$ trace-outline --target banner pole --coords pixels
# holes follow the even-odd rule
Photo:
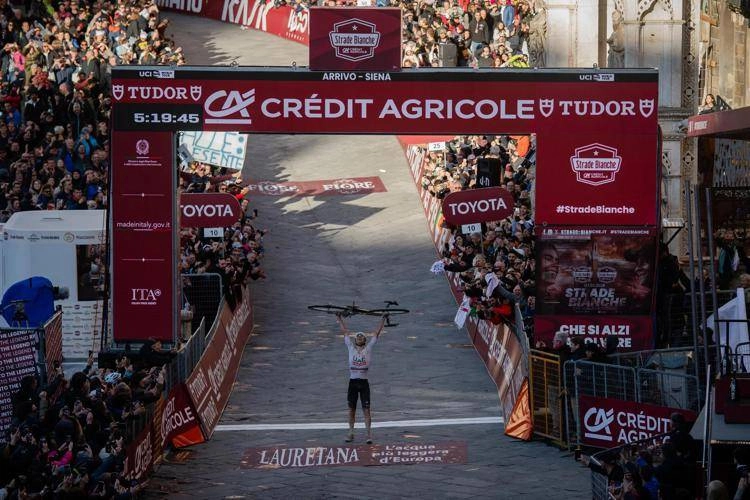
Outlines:
[[[700,387],[702,380],[699,374],[699,370],[698,366],[699,362],[697,337],[698,327],[696,314],[697,310],[697,305],[695,291],[695,265],[694,228],[692,220],[692,211],[691,202],[692,202],[690,181],[686,181],[684,185],[685,193],[685,202],[687,214],[689,267],[690,271],[690,288],[691,310],[691,324],[693,341],[694,371],[698,384],[698,393],[700,394]],[[703,364],[709,361],[707,357],[708,353],[704,352]],[[705,331],[703,336],[705,340]]]
[[[719,361],[717,365],[717,374],[721,375],[722,372],[720,359],[721,355],[721,337],[720,335],[721,329],[717,291],[716,268],[715,264],[714,245],[711,201],[712,203],[712,196],[710,188],[705,188],[706,202],[707,238],[710,261],[709,260],[710,267],[712,304],[714,309],[713,313],[714,317],[714,323],[718,328],[718,332],[714,332],[717,340],[717,357]],[[727,357],[729,354],[729,325],[727,325],[727,334],[724,347],[727,351]],[[727,359],[727,370],[732,370],[730,359]]]

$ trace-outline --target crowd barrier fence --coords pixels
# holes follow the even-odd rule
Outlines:
[[[205,321],[206,328],[210,328],[221,308],[221,303],[223,299],[223,283],[221,275],[217,273],[203,273],[199,274],[182,274],[182,293],[186,300],[183,309],[187,309],[188,303],[191,319],[183,323],[191,326],[188,332],[183,330],[183,338],[199,329],[201,322]]]
[[[532,350],[529,357],[529,389],[534,435],[549,439],[562,447],[566,446],[564,401],[563,386],[561,377],[562,369],[559,355],[542,351]]]

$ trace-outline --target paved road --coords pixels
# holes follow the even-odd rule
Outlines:
[[[267,228],[265,267],[270,279],[254,285],[256,330],[245,351],[237,383],[221,424],[288,424],[289,430],[217,431],[211,441],[170,459],[153,480],[148,497],[193,498],[500,498],[527,497],[584,498],[589,490],[588,472],[556,449],[537,443],[524,443],[504,437],[500,423],[416,427],[413,419],[498,418],[500,411],[494,386],[464,333],[451,325],[456,306],[445,280],[428,272],[435,255],[418,198],[399,145],[393,137],[259,136],[252,138],[243,177],[256,180],[295,181],[380,176],[388,192],[365,195],[288,198],[256,196],[250,199],[260,213],[258,224]],[[392,427],[375,428],[376,443],[464,441],[468,448],[467,464],[253,470],[239,468],[246,448],[279,445],[305,447],[343,444],[344,429],[294,429],[296,424],[345,423],[346,351],[333,316],[308,313],[307,304],[356,302],[373,308],[392,298],[412,311],[397,328],[387,329],[376,348],[372,378],[374,422],[395,422]],[[263,34],[191,17],[170,15],[174,32],[193,64],[225,64],[236,58],[241,65],[271,65],[306,64],[306,47]],[[373,329],[377,320],[352,318],[351,329]],[[359,429],[356,442],[363,444],[365,431]]]

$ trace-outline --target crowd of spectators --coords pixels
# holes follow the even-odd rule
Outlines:
[[[163,351],[160,341],[152,341],[145,344],[135,362],[127,356],[122,356],[113,368],[94,368],[94,355],[89,357],[86,367],[67,378],[58,365],[51,383],[42,390],[35,376],[28,376],[21,380],[21,388],[13,397],[13,420],[6,441],[0,449],[0,498],[17,499],[40,498],[106,498],[129,499],[144,487],[145,483],[132,480],[124,471],[129,431],[140,428],[146,419],[148,406],[159,399],[164,388],[165,364],[173,357],[173,351]]]
[[[546,8],[543,0],[394,0],[275,0],[275,6],[288,5],[301,11],[312,6],[357,6],[400,7],[402,11],[402,30],[403,52],[402,67],[408,68],[427,67],[478,67],[503,68],[544,67],[546,60],[544,53],[547,21]]]
[[[3,48],[0,57],[0,100],[3,104],[0,119],[0,215],[3,222],[17,211],[57,209],[101,209],[107,207],[110,152],[109,131],[111,68],[123,64],[183,64],[184,59],[181,49],[164,33],[169,21],[160,19],[157,6],[148,0],[109,2],[100,1],[66,0],[45,3],[34,0],[30,2],[10,3],[3,1],[0,5],[0,34]]]
[[[403,2],[392,0],[390,5],[399,5],[403,12],[403,67],[490,67],[494,68],[544,66],[543,47],[546,34],[546,14],[541,2],[523,0],[517,1],[495,2],[480,0],[456,0]]]
[[[724,472],[725,481],[713,480],[703,489],[701,485],[701,470],[698,462],[699,444],[689,434],[690,425],[679,413],[671,415],[671,431],[667,434],[600,452],[592,457],[583,456],[582,460],[594,473],[607,478],[605,483],[595,480],[595,484],[606,484],[607,491],[599,491],[599,498],[604,494],[614,500],[628,499],[653,500],[685,500],[697,498],[706,498],[710,500],[744,500],[750,498],[750,448],[743,446],[736,447],[729,458],[732,463]]]
[[[118,64],[185,64],[183,52],[165,32],[170,21],[160,18],[157,6],[150,0],[109,1],[69,0],[13,2],[0,1],[0,34],[3,46],[0,62],[0,219],[4,222],[17,211],[107,209],[110,154],[111,69]],[[42,388],[35,377],[26,377],[14,398],[12,426],[0,445],[0,498],[133,498],[145,485],[124,475],[125,452],[134,430],[144,425],[149,406],[160,397],[164,387],[165,366],[175,353],[163,350],[160,342],[148,341],[134,360],[123,356],[112,369],[95,369],[92,356],[84,369],[67,378],[59,366],[54,381]],[[257,215],[243,198],[246,193],[236,176],[224,175],[208,165],[194,164],[182,175],[181,190],[193,192],[229,191],[242,201],[242,218],[218,240],[205,239],[197,229],[182,230],[181,272],[186,274],[219,273],[227,300],[233,306],[245,281],[266,277],[259,265],[263,255],[262,232],[250,223]],[[190,297],[189,279],[183,297]]]
[[[228,193],[234,196],[240,201],[241,217],[232,227],[224,228],[223,238],[205,238],[200,228],[181,228],[181,252],[180,272],[184,275],[196,275],[206,273],[220,274],[223,290],[223,294],[232,309],[242,293],[242,286],[250,280],[266,279],[266,275],[260,264],[264,256],[263,237],[267,230],[256,228],[252,221],[258,217],[258,210],[250,207],[249,200],[244,197],[250,191],[241,180],[239,171],[231,173],[226,169],[198,162],[191,162],[181,171],[179,192],[201,193],[214,192]],[[183,278],[185,300],[190,301],[193,284],[189,276]]]
[[[535,136],[494,136],[476,135],[458,137],[448,143],[446,152],[430,152],[421,182],[423,188],[440,200],[451,192],[474,188],[477,181],[477,166],[480,160],[487,159],[500,166],[499,184],[511,193],[515,204],[513,215],[503,220],[485,223],[483,231],[465,235],[457,228],[452,228],[453,236],[443,249],[442,261],[445,272],[459,273],[465,294],[471,301],[471,314],[496,324],[514,321],[514,304],[519,305],[528,334],[532,335],[535,306],[535,277],[533,204],[536,148]]]
[[[592,458],[583,455],[582,461],[596,473],[606,477],[609,498],[615,499],[668,500],[697,498],[700,477],[699,466],[696,459],[699,450],[689,432],[690,426],[681,414],[675,412],[671,417],[671,431],[666,435],[626,445],[599,453]]]

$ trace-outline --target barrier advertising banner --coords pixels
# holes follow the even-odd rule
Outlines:
[[[172,134],[167,132],[126,132],[117,134],[117,140],[113,142],[112,189],[112,215],[113,335],[116,342],[142,340],[152,337],[167,341],[173,340],[175,296],[174,286],[173,243],[175,166],[173,156]]]
[[[27,375],[37,375],[36,358],[37,334],[36,330],[24,330],[0,329],[0,442],[4,442],[12,419],[13,412],[12,397],[19,390],[21,380]]]
[[[309,10],[303,9],[298,11],[292,7],[286,6],[275,7],[275,2],[267,2],[263,0],[157,0],[157,6],[172,11],[195,15],[229,23],[236,24],[272,34],[294,41],[307,44],[309,39],[308,29],[309,23]]]
[[[674,413],[679,413],[683,415],[687,422],[694,422],[698,415],[692,411],[629,401],[606,398],[579,395],[578,399],[579,411],[582,433],[581,442],[587,445],[604,448],[610,448],[636,441],[646,439],[669,432],[671,428],[670,416]]]
[[[399,71],[401,67],[401,8],[327,8],[310,8],[310,49],[309,66],[312,70],[335,71]]]
[[[231,72],[197,68],[182,68],[151,70],[113,67],[114,130],[169,131],[191,130],[297,134],[473,134],[479,131],[519,134],[537,133],[536,218],[538,225],[657,225],[657,72],[648,70],[609,70],[605,75],[596,70],[537,70],[533,72],[500,72],[478,69],[443,71],[432,69],[404,72],[322,72],[257,68],[233,68]]]
[[[491,378],[497,387],[501,408],[507,422],[510,418],[511,414],[526,375],[524,350],[519,339],[511,328],[503,324],[497,325],[471,317],[464,322],[469,336],[475,349],[485,366]],[[427,150],[417,145],[409,145],[408,137],[402,143],[405,148],[405,154],[424,208],[432,238],[437,248],[442,248],[443,244],[450,240],[451,232],[439,223],[442,217],[441,200],[431,195],[420,183],[426,163]],[[457,274],[448,274],[448,280],[452,293],[459,304],[463,298],[463,292]]]
[[[161,420],[161,435],[164,445],[171,443],[174,447],[179,448],[201,443],[205,441],[196,412],[188,394],[187,389],[184,383],[179,383],[172,388],[165,402]]]
[[[257,195],[280,196],[316,196],[339,195],[360,195],[388,191],[379,177],[375,177],[354,178],[308,181],[289,181],[285,182],[265,181],[250,182],[246,185],[252,193]]]
[[[218,326],[200,360],[186,382],[188,392],[201,424],[205,438],[210,439],[230,396],[242,356],[243,350],[252,330],[253,318],[249,287],[244,287],[242,298],[233,312],[225,302],[220,314]]]

